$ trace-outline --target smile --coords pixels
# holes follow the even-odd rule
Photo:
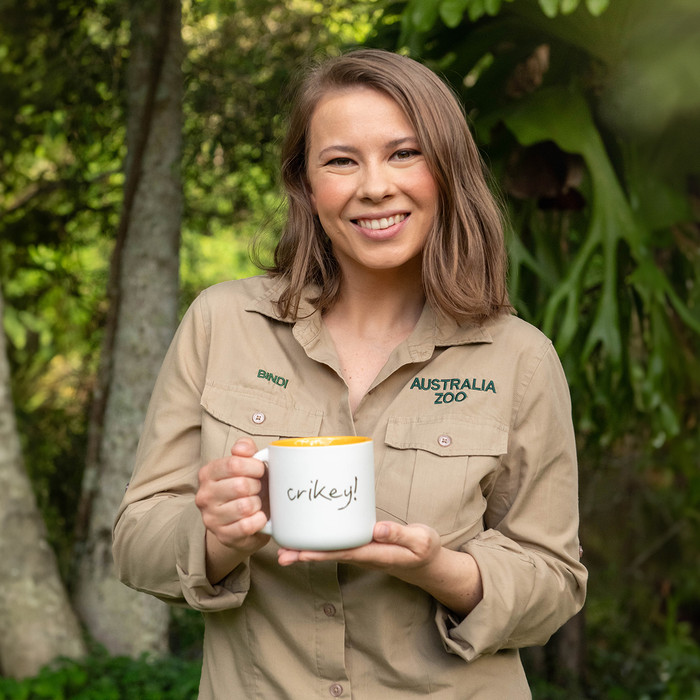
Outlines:
[[[360,219],[356,220],[358,225],[363,228],[375,230],[382,230],[401,222],[407,218],[407,214],[399,214],[385,218],[371,219]]]

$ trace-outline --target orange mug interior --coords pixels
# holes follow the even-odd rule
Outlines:
[[[274,441],[270,444],[274,446],[291,447],[320,447],[348,445],[371,441],[370,438],[362,436],[315,436],[313,437],[307,437],[287,438]]]

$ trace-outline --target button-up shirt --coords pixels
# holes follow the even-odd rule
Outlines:
[[[283,281],[263,276],[217,285],[203,292],[187,311],[168,353],[154,389],[131,480],[115,523],[114,557],[124,583],[175,604],[185,603],[205,614],[205,636],[200,698],[401,700],[417,696],[445,699],[512,700],[531,697],[516,649],[542,643],[583,605],[587,573],[579,560],[576,456],[567,383],[551,342],[534,327],[509,314],[479,325],[461,324],[439,317],[427,303],[413,333],[395,348],[353,415],[335,348],[321,315],[304,301],[296,320],[279,317],[275,303]],[[235,440],[249,435],[260,449],[281,436],[365,435],[374,439],[377,519],[426,524],[438,531],[443,546],[472,554],[480,568],[484,597],[469,615],[458,617],[421,589],[384,573],[349,564],[306,563],[280,568],[273,540],[219,582],[209,582],[205,572],[205,529],[194,501],[199,466],[228,455]]]

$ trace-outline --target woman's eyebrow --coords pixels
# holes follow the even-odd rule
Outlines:
[[[320,159],[324,158],[327,154],[332,152],[335,153],[345,153],[355,155],[359,153],[359,149],[349,146],[342,145],[338,144],[339,145],[333,145],[323,148],[319,153],[319,157]]]
[[[341,144],[335,144],[323,148],[319,153],[319,158],[324,158],[327,154],[327,152],[344,153],[352,155],[356,155],[359,153],[359,149],[355,147]],[[416,144],[417,140],[415,136],[404,136],[389,141],[385,145],[386,149],[391,149],[408,144],[406,143]]]

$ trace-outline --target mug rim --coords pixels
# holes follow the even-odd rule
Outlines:
[[[289,447],[293,448],[306,447],[311,447],[315,448],[322,447],[347,446],[371,442],[371,438],[365,436],[347,435],[337,435],[333,436],[313,436],[289,438],[284,438],[271,442],[269,446],[280,447]]]

